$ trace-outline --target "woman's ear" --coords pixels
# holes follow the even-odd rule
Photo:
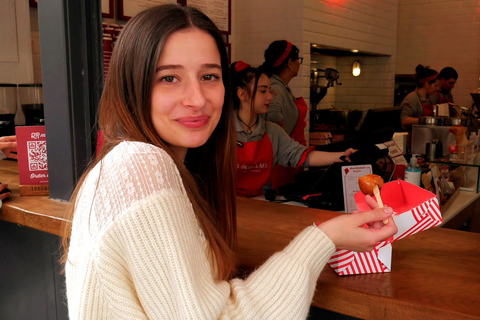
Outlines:
[[[241,88],[240,87],[237,91],[237,95],[240,101],[245,102],[247,102],[249,97],[248,93],[245,89]]]
[[[294,61],[293,59],[289,58],[288,60],[287,67],[290,68],[291,68]]]

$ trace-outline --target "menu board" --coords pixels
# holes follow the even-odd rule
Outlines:
[[[144,10],[158,5],[176,3],[179,1],[175,0],[119,0],[119,19],[124,20],[128,20],[140,12]]]
[[[230,17],[231,13],[230,10],[231,4],[231,0],[187,0],[186,5],[198,8],[204,13],[215,23],[219,30],[223,33],[229,34],[231,33],[230,26]]]

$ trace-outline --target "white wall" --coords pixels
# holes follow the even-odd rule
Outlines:
[[[345,0],[341,1],[317,0],[294,1],[290,0],[237,0],[233,3],[232,15],[234,15],[232,41],[234,60],[244,60],[254,65],[263,63],[263,52],[271,41],[279,39],[287,39],[299,47],[300,55],[304,57],[304,63],[298,77],[292,80],[291,86],[296,95],[309,97],[310,73],[310,47],[312,43],[348,49],[357,49],[364,52],[387,55],[391,57],[342,57],[333,62],[331,57],[318,62],[321,66],[337,68],[340,73],[341,86],[330,88],[326,96],[319,105],[319,108],[336,107],[354,109],[367,109],[393,106],[394,81],[397,29],[397,12],[398,0],[375,1],[371,0]],[[351,76],[351,64],[358,59],[362,64],[362,74],[358,79]]]
[[[29,9],[28,0],[0,0],[0,82],[7,83],[33,83],[33,78],[32,54],[31,43]]]
[[[456,87],[452,91],[456,104],[470,107],[473,103],[469,93],[480,86],[479,78],[480,72],[480,4],[478,0],[445,0],[441,1],[423,0],[399,0],[398,19],[398,45],[396,67],[398,74],[415,74],[415,67],[420,63],[439,71],[444,67],[450,66],[456,69],[459,75]]]

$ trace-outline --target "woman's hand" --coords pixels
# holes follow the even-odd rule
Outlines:
[[[2,201],[9,197],[11,194],[11,192],[6,192],[1,194],[0,195],[0,200]],[[8,187],[8,183],[1,183],[0,186],[0,192],[1,192],[7,188]],[[1,209],[1,204],[0,207]]]
[[[343,249],[355,251],[371,251],[377,243],[386,239],[397,233],[397,228],[392,218],[393,210],[391,207],[378,208],[374,199],[370,196],[366,196],[367,203],[374,210],[366,212],[347,214],[342,215],[329,220],[319,225],[319,228],[327,234],[334,243],[337,249]],[[388,218],[388,224],[382,222]]]
[[[2,136],[4,137],[0,137],[0,150],[9,158],[13,159],[17,159],[16,148],[17,147],[16,136]]]

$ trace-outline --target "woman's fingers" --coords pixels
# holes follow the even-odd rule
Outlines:
[[[377,201],[370,196],[371,195],[366,195],[365,198],[365,200],[367,204],[372,210],[376,209],[378,206],[378,205]]]
[[[2,200],[2,201],[6,199],[6,198],[10,196],[11,192],[6,192],[1,194],[0,195],[0,200]],[[8,184],[6,183],[1,183],[0,186],[0,192],[7,188],[8,186]]]

